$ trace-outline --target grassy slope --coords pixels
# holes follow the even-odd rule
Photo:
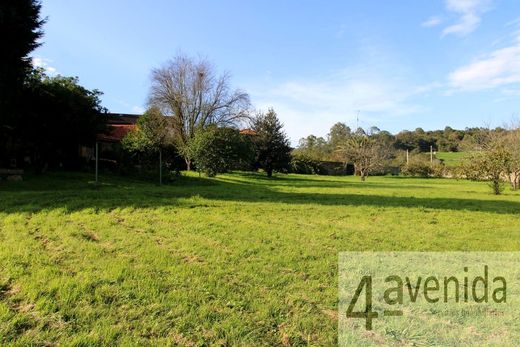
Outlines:
[[[160,187],[115,177],[105,179],[101,189],[94,189],[87,175],[54,175],[29,179],[25,182],[0,185],[0,301],[0,344],[14,342],[19,344],[53,342],[86,345],[123,343],[196,345],[203,342],[252,345],[299,344],[334,345],[336,341],[337,252],[352,250],[520,250],[520,195],[509,192],[500,197],[490,196],[487,185],[463,181],[385,177],[372,177],[363,185],[354,177],[279,176],[271,181],[254,174],[231,174],[212,179],[185,177],[173,185]]]
[[[462,160],[467,153],[463,152],[437,152],[435,155],[437,159],[439,159],[443,160],[446,166],[449,167],[455,167],[460,166],[460,164]]]

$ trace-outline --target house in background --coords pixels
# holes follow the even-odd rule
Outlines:
[[[141,115],[137,114],[106,113],[106,131],[97,135],[96,141],[98,146],[99,159],[99,166],[103,169],[107,169],[110,171],[118,171],[122,163],[128,164],[129,157],[127,152],[122,149],[121,142],[128,133],[136,129],[138,120]],[[80,146],[79,151],[79,155],[89,167],[93,167],[95,162],[95,143],[90,146]],[[241,135],[248,136],[255,136],[256,132],[252,129],[247,128],[239,130]],[[182,168],[184,161],[175,164]]]
[[[131,131],[135,129],[137,121],[141,115],[131,114],[121,114],[109,113],[107,123],[107,132],[103,134],[98,134],[98,142],[104,143],[108,143],[121,142],[124,137]]]
[[[111,113],[107,113],[107,131],[97,135],[98,148],[100,157],[99,160],[101,164],[116,165],[117,163],[115,153],[124,137],[131,131],[135,129],[137,121],[141,115],[133,114]],[[79,153],[80,157],[84,158],[87,162],[91,162],[95,160],[95,146],[80,146]]]

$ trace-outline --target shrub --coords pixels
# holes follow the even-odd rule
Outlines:
[[[195,165],[198,171],[203,173],[210,177],[212,177],[219,173],[223,173],[235,168],[243,168],[251,162],[254,154],[251,143],[247,137],[240,135],[238,130],[231,128],[220,128],[212,126],[205,129],[199,129],[196,134],[191,148]]]
[[[324,174],[326,173],[320,162],[302,154],[292,154],[291,159],[290,166],[291,172],[301,174]]]
[[[436,162],[431,163],[427,161],[421,160],[411,160],[409,163],[404,165],[401,171],[404,175],[408,176],[421,177],[443,177],[445,174],[445,167],[442,163]]]

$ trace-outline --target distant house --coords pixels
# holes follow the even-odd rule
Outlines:
[[[111,113],[107,113],[107,130],[104,132],[97,135],[98,148],[101,162],[108,166],[117,165],[118,160],[118,156],[117,152],[120,151],[119,145],[127,134],[135,129],[138,120],[141,115],[135,114]],[[81,146],[79,150],[80,157],[84,158],[86,161],[91,162],[95,160],[95,146]],[[256,132],[251,129],[248,128],[240,130],[240,134],[251,136],[256,135]]]
[[[256,132],[254,130],[247,128],[245,129],[240,130],[240,134],[245,135],[256,135]]]
[[[124,137],[131,131],[136,127],[137,120],[139,119],[140,115],[130,114],[124,114],[108,113],[107,128],[108,128],[106,133],[98,134],[98,142],[121,142]]]
[[[113,153],[115,143],[118,145],[129,132],[135,129],[137,121],[141,115],[132,114],[108,113],[106,122],[107,128],[105,132],[97,135],[97,140],[99,148],[100,157],[100,161],[115,163],[115,159]],[[95,158],[95,146],[80,146],[79,153],[80,157],[84,158],[88,161],[93,161]]]
[[[141,115],[131,114],[127,114],[109,113],[107,122],[108,132],[98,135],[98,142],[106,142],[108,143],[121,142],[124,137],[131,131],[135,129],[137,121]],[[256,135],[256,132],[251,129],[248,128],[240,130],[240,134],[245,135]]]

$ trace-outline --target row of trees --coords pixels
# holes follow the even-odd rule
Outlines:
[[[286,170],[289,162],[289,141],[273,108],[264,114],[259,112],[255,117],[250,116],[250,104],[248,94],[240,90],[231,90],[228,73],[217,75],[213,66],[206,59],[196,59],[180,54],[160,68],[153,70],[149,102],[150,108],[139,120],[136,130],[128,134],[123,143],[125,149],[135,152],[174,150],[184,159],[188,171],[195,165],[196,169],[210,176],[233,169],[242,169],[263,168],[270,178],[275,170]],[[251,128],[251,135],[241,135],[238,129],[246,125]]]
[[[374,126],[366,130],[359,128],[354,131],[344,123],[339,122],[332,126],[326,138],[310,135],[300,140],[297,148],[295,154],[322,161],[341,160],[341,156],[338,156],[337,147],[349,139],[356,136],[366,136],[376,138],[390,148],[397,151],[408,151],[411,153],[429,152],[431,148],[435,151],[456,152],[470,150],[481,135],[482,131],[489,131],[487,128],[467,128],[464,130],[457,130],[447,126],[444,130],[426,131],[419,127],[413,131],[404,130],[394,135],[387,131],[378,128]],[[499,127],[490,131],[501,134],[507,130]]]
[[[273,109],[269,109],[266,114],[259,112],[255,117],[249,117],[250,132],[242,135],[236,126],[220,126],[216,123],[210,123],[205,126],[199,125],[194,130],[192,137],[188,137],[183,148],[178,148],[176,137],[180,135],[175,130],[175,116],[165,116],[157,107],[152,107],[139,119],[136,129],[128,134],[123,140],[123,148],[135,154],[154,153],[165,151],[174,152],[183,157],[190,169],[194,168],[210,177],[231,170],[252,170],[263,169],[270,178],[274,171],[286,172],[289,168],[291,148],[288,139],[283,130],[282,125]]]
[[[344,123],[337,123],[331,129],[327,140],[311,135],[301,140],[298,148],[294,150],[293,156],[301,159],[306,157],[307,163],[329,160],[336,160],[353,164],[356,172],[364,182],[368,175],[375,172],[384,173],[386,168],[393,165],[400,166],[402,174],[426,177],[442,177],[448,175],[483,181],[489,181],[495,194],[500,194],[504,186],[504,182],[509,181],[513,190],[520,189],[520,127],[517,125],[501,128],[490,129],[482,128],[467,129],[463,131],[456,131],[450,128],[445,129],[444,133],[458,134],[457,138],[463,137],[458,145],[467,152],[461,166],[449,172],[442,162],[418,151],[410,151],[408,147],[409,157],[400,146],[404,133],[407,137],[410,132],[402,132],[395,136],[387,132],[374,127],[367,130],[358,129],[353,133]]]

